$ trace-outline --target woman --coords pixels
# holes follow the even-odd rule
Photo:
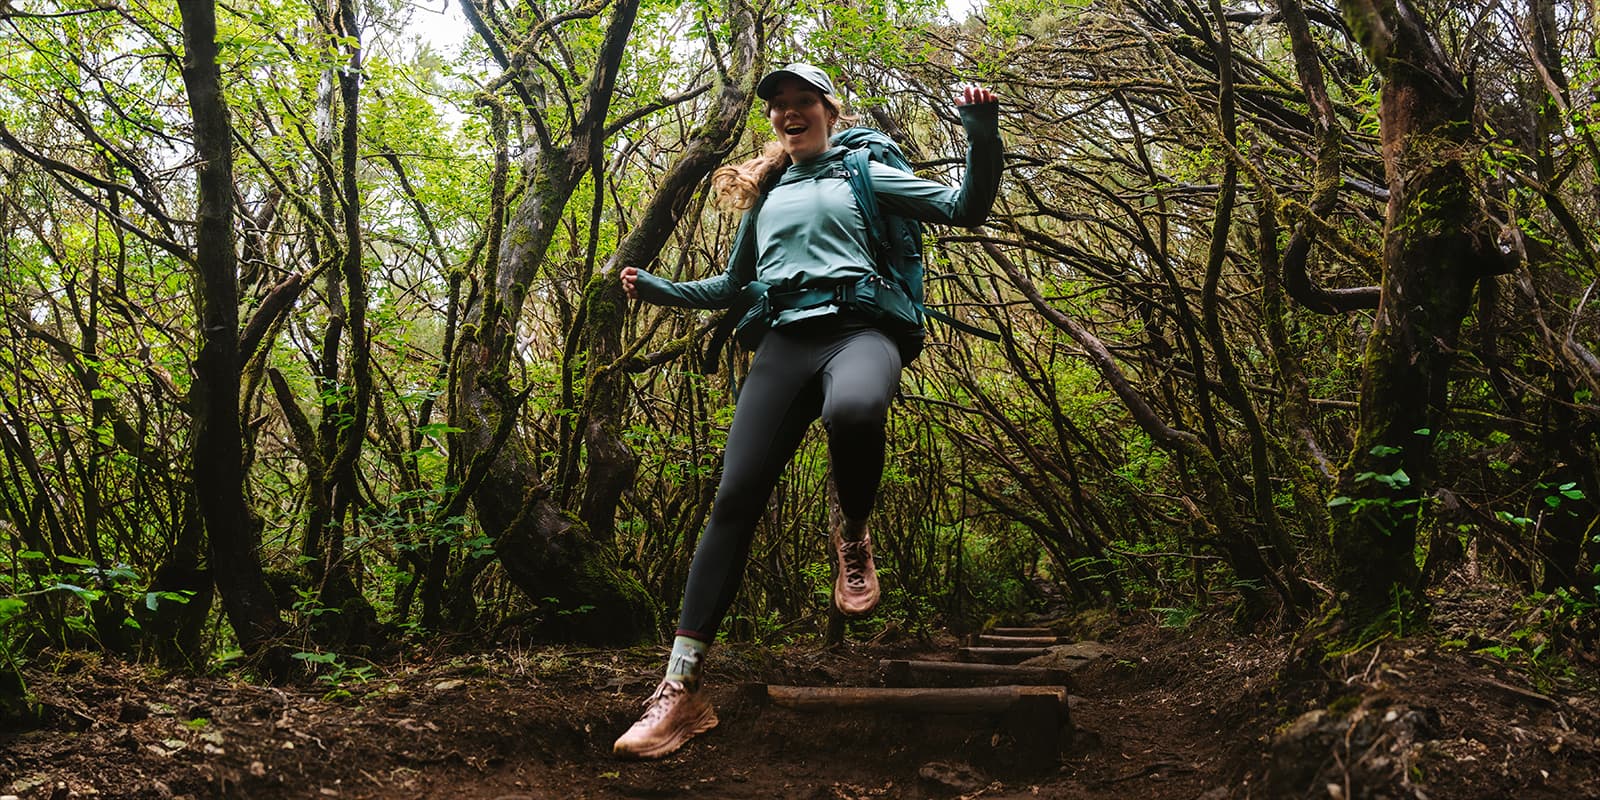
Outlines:
[[[903,368],[901,350],[872,309],[830,299],[855,295],[829,291],[875,279],[876,270],[869,230],[852,193],[843,159],[848,149],[830,145],[830,135],[842,112],[828,76],[814,65],[795,63],[766,75],[756,87],[777,140],[755,159],[719,170],[712,178],[723,204],[746,211],[726,273],[704,280],[674,283],[629,266],[621,270],[621,282],[629,298],[682,307],[726,308],[751,287],[766,287],[767,296],[746,319],[770,330],[760,342],[739,395],[724,454],[723,474],[707,526],[692,561],[667,674],[647,703],[646,713],[613,745],[615,754],[640,758],[664,757],[718,721],[700,690],[701,664],[738,587],[754,530],[778,479],[814,418],[824,420],[842,520],[830,533],[841,565],[834,589],[834,604],[847,615],[868,614],[877,604],[879,593],[867,527],[884,464],[886,412]],[[975,227],[989,214],[1002,170],[997,104],[989,89],[967,86],[956,101],[970,144],[963,184],[955,189],[871,162],[871,181],[882,212],[928,222]]]

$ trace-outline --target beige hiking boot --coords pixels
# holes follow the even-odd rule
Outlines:
[[[643,759],[661,758],[677,750],[692,737],[715,727],[719,722],[711,705],[700,693],[675,680],[663,680],[646,703],[646,712],[614,744],[612,753],[621,757]]]
[[[880,599],[880,589],[872,553],[870,536],[864,523],[849,523],[839,516],[831,526],[832,540],[837,554],[839,566],[833,592],[834,604],[843,615],[850,616],[866,615],[874,610]],[[855,528],[847,532],[853,535],[846,537],[847,528]]]

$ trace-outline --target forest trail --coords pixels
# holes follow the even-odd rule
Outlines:
[[[1352,657],[1341,688],[1278,690],[1288,640],[1232,635],[1218,625],[1194,623],[1186,631],[1128,619],[1102,618],[1068,638],[1098,643],[1072,653],[1069,682],[1071,727],[1058,764],[1041,769],[1023,759],[1003,716],[794,711],[752,696],[751,684],[854,687],[877,685],[884,660],[948,660],[964,642],[943,635],[924,641],[849,645],[836,650],[731,645],[717,650],[709,687],[722,723],[666,760],[640,763],[612,759],[609,744],[631,722],[658,677],[661,654],[655,650],[521,649],[481,655],[427,657],[320,684],[273,688],[220,679],[159,676],[136,667],[66,657],[34,678],[34,691],[51,709],[48,728],[6,739],[0,758],[0,793],[23,798],[498,798],[1058,798],[1150,798],[1154,800],[1290,797],[1600,798],[1600,702],[1592,691],[1544,692],[1504,662],[1436,644],[1438,636],[1384,641]]]

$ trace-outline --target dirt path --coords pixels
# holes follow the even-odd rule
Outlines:
[[[1600,704],[1592,693],[1548,694],[1485,658],[1415,642],[1390,642],[1360,656],[1353,681],[1331,691],[1274,691],[1286,641],[1233,637],[1214,628],[1180,631],[1126,621],[1098,632],[1112,653],[1073,674],[1071,709],[1075,730],[1059,768],[1029,772],[1007,766],[1005,734],[992,719],[874,714],[810,714],[763,706],[737,691],[741,682],[866,686],[882,657],[947,657],[953,641],[851,648],[836,652],[728,647],[717,651],[712,690],[722,724],[670,758],[646,764],[611,759],[609,744],[632,720],[657,678],[662,656],[653,647],[627,651],[547,649],[415,661],[339,691],[316,685],[280,689],[212,679],[156,678],[137,668],[67,659],[34,676],[34,689],[52,708],[47,729],[0,740],[0,793],[26,798],[573,798],[812,798],[1031,797],[1214,800],[1251,797],[1600,798]],[[1320,725],[1284,723],[1326,705]]]

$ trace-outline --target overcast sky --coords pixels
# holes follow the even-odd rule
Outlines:
[[[469,27],[457,4],[458,0],[419,0],[413,4],[418,9],[410,27],[434,46],[435,50],[442,53],[455,53],[459,48],[461,43],[469,34]],[[946,6],[952,18],[959,20],[966,18],[973,7],[981,4],[984,0],[945,0]]]

